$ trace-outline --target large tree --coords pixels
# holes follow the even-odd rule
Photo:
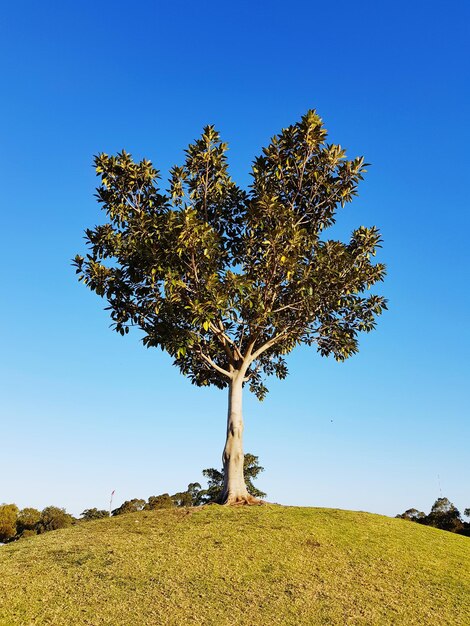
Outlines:
[[[27,507],[19,511],[16,523],[17,536],[26,536],[37,533],[37,526],[41,519],[41,511],[31,507]]]
[[[348,160],[342,146],[326,143],[327,132],[316,111],[310,111],[297,123],[282,130],[254,161],[251,172],[253,182],[248,190],[240,189],[229,176],[226,157],[227,146],[212,125],[205,128],[201,137],[188,147],[183,165],[171,169],[168,192],[159,188],[159,173],[148,159],[136,163],[125,150],[113,157],[102,153],[95,158],[96,172],[102,179],[96,195],[107,217],[106,223],[85,231],[90,253],[74,258],[80,280],[107,301],[115,331],[125,335],[133,325],[143,330],[143,345],[168,351],[180,371],[198,386],[211,385],[228,389],[228,414],[225,447],[223,453],[224,480],[223,503],[250,503],[257,500],[248,493],[243,477],[242,420],[242,389],[246,384],[260,400],[266,395],[265,377],[273,374],[282,379],[287,375],[285,357],[297,344],[315,345],[322,356],[332,355],[341,362],[358,351],[358,333],[371,331],[386,305],[383,297],[364,293],[385,275],[384,264],[371,262],[382,239],[376,226],[356,228],[348,242],[326,239],[323,232],[335,222],[336,209],[352,200],[365,170],[363,157]]]
[[[6,542],[15,536],[16,532],[16,525],[19,508],[14,504],[8,504],[4,503],[0,505],[0,543]]]
[[[63,508],[53,506],[49,506],[42,510],[40,518],[37,524],[37,530],[39,534],[46,532],[66,528],[70,526],[74,523],[74,518]]]
[[[461,519],[460,512],[448,498],[444,497],[439,497],[434,503],[429,514],[425,517],[425,524],[453,532],[460,532],[464,527]]]

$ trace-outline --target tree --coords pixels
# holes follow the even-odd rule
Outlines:
[[[258,465],[258,457],[248,453],[244,455],[244,463],[243,470],[248,493],[253,497],[258,498],[265,498],[266,494],[255,487],[252,481],[255,480],[260,472],[264,471],[264,468]],[[220,471],[213,468],[209,468],[202,471],[204,476],[208,478],[208,489],[204,492],[205,502],[219,502],[223,496],[224,482],[224,468]]]
[[[202,490],[201,486],[198,482],[188,484],[187,490],[183,492],[179,492],[171,496],[171,498],[175,506],[180,507],[187,507],[198,506],[204,503],[204,498],[205,490]]]
[[[82,520],[89,521],[109,517],[110,513],[106,510],[99,510],[96,508],[90,508],[92,509],[87,509],[82,512],[81,515]]]
[[[167,492],[163,494],[149,497],[148,502],[144,507],[145,510],[149,510],[162,509],[172,508],[175,506],[174,502],[172,498]]]
[[[129,501],[126,501],[119,507],[113,510],[112,513],[113,516],[124,514],[137,512],[143,510],[146,504],[146,501],[142,499],[133,499]]]
[[[453,532],[460,532],[463,528],[463,524],[461,519],[459,510],[445,497],[441,497],[436,500],[432,507],[430,512],[426,517],[426,524],[443,530],[447,530]]]
[[[6,503],[0,505],[0,542],[3,543],[14,537],[16,534],[16,524],[18,512],[18,507],[14,504],[4,504]]]
[[[406,519],[406,520],[423,523],[426,517],[425,513],[414,508],[412,508],[407,510],[403,513],[396,516],[396,518]]]
[[[32,535],[37,533],[37,527],[41,517],[41,512],[34,508],[28,507],[19,511],[16,523],[17,536],[27,536]]]
[[[65,509],[53,506],[49,506],[42,510],[40,518],[37,527],[39,533],[42,533],[54,530],[66,528],[71,526],[74,520],[72,516],[65,511]]]
[[[383,297],[364,293],[385,276],[384,264],[371,262],[382,239],[376,226],[356,228],[347,243],[323,238],[325,229],[335,223],[337,209],[353,199],[366,168],[362,156],[348,161],[343,147],[326,143],[327,132],[316,111],[310,111],[297,123],[282,130],[252,163],[252,183],[248,191],[238,188],[229,175],[226,156],[227,146],[212,125],[205,127],[202,136],[187,148],[184,165],[172,169],[167,193],[158,186],[159,173],[146,158],[136,163],[125,150],[113,157],[103,153],[95,157],[96,173],[102,179],[96,195],[107,217],[106,223],[85,231],[89,254],[76,256],[74,262],[79,279],[107,301],[114,329],[124,336],[133,325],[143,331],[143,345],[167,351],[180,371],[198,386],[212,385],[228,389],[228,411],[226,441],[223,454],[224,482],[222,500],[229,504],[258,502],[248,491],[243,477],[242,416],[242,390],[245,385],[261,400],[267,392],[263,377],[274,375],[283,380],[288,373],[285,358],[298,344],[315,345],[322,356],[332,355],[341,362],[357,352],[359,331],[371,332],[387,303]]]
[[[462,521],[459,510],[445,497],[440,497],[434,503],[429,514],[426,514],[414,508],[409,509],[402,514],[395,516],[398,518],[407,519],[425,525],[448,531],[466,535],[470,535],[470,530],[469,525]],[[465,516],[470,512],[467,508],[465,512]]]
[[[470,523],[465,521],[463,523],[463,527],[459,532],[464,535],[470,537]],[[470,508],[465,508],[464,510],[464,514],[465,516],[470,518]]]

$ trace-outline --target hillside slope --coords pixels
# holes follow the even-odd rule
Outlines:
[[[213,625],[273,625],[369,624],[470,625],[470,539],[404,521],[365,513],[325,509],[270,506],[248,508],[227,508],[214,506],[197,509],[144,512],[81,524],[66,530],[52,532],[0,548],[0,626],[35,625],[147,626],[196,624]]]

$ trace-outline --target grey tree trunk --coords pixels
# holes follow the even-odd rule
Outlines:
[[[230,381],[229,390],[227,425],[226,442],[222,458],[224,473],[224,484],[221,502],[228,505],[237,504],[257,504],[262,502],[249,494],[246,487],[244,476],[243,428],[242,403],[242,395],[243,377],[245,376],[241,372]]]

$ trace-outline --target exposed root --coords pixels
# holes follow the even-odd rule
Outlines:
[[[266,504],[264,500],[259,499],[247,493],[248,494],[242,495],[229,495],[224,498],[221,502],[224,506],[257,506]]]

